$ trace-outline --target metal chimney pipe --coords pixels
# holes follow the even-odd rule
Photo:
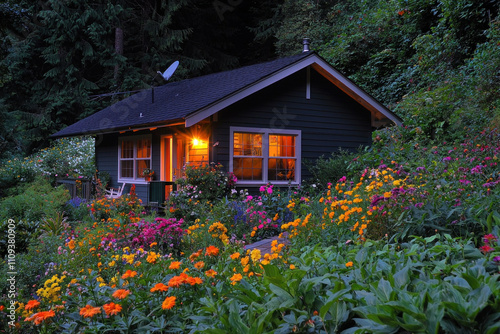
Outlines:
[[[308,38],[304,38],[302,43],[303,45],[303,51],[301,52],[306,52],[310,51],[309,47],[310,43],[310,39]]]

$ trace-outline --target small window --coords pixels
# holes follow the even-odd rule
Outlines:
[[[298,183],[300,179],[300,136],[300,130],[284,130],[264,129],[242,128],[231,128],[231,148],[230,169],[238,179],[238,183],[265,183],[269,182],[276,183]]]
[[[119,167],[119,180],[137,180],[141,181],[145,179],[142,175],[143,170],[151,168],[151,137],[142,137],[134,138],[130,137],[128,138],[124,138],[120,140]]]

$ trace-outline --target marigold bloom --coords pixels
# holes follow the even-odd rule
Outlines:
[[[162,304],[162,309],[168,309],[166,310],[173,308],[175,305],[176,297],[174,296],[170,296],[172,297],[166,297]]]
[[[202,253],[202,249],[201,249],[196,252],[191,254],[189,257],[190,260],[193,261],[199,257]]]
[[[174,269],[179,269],[182,262],[178,261],[174,261],[169,265],[169,269],[176,270]]]
[[[238,252],[236,252],[231,255],[230,256],[231,259],[234,260],[239,258],[240,257],[240,253]]]
[[[80,309],[80,315],[84,317],[85,318],[92,317],[95,315],[100,313],[101,312],[101,308],[99,307],[94,307],[90,305],[87,304],[86,306]]]
[[[351,261],[349,262],[348,262],[344,265],[347,267],[352,267],[353,266],[353,262]]]
[[[206,248],[206,255],[211,256],[217,256],[219,253],[219,249],[217,247],[213,246],[210,246]]]
[[[241,274],[237,273],[238,274],[235,274],[229,279],[233,282],[230,284],[234,285],[238,282],[243,278]]]
[[[137,274],[137,272],[135,271],[133,271],[129,269],[130,270],[128,270],[122,275],[122,279],[126,279],[131,277],[135,277]]]
[[[41,303],[36,300],[30,300],[25,306],[25,310],[31,310],[39,306],[40,304]]]
[[[205,263],[202,261],[200,261],[196,263],[195,262],[194,267],[197,269],[202,269],[204,267]]]
[[[48,311],[44,311],[33,314],[31,317],[25,319],[25,321],[33,321],[35,325],[39,325],[40,324],[47,319],[51,318],[55,316],[55,312],[54,310],[50,310]]]
[[[291,268],[292,270],[296,268],[295,265],[291,264],[290,266],[290,270]]]
[[[73,238],[70,242],[67,243],[69,244],[67,244],[71,251],[72,250],[75,248],[75,245],[76,247],[75,242]]]
[[[188,277],[186,281],[189,284],[193,286],[197,284],[202,284],[203,282],[203,280],[201,278],[197,277]]]
[[[175,276],[171,278],[168,283],[168,286],[174,288],[180,287],[184,282],[184,279],[182,277],[178,276]]]
[[[246,266],[247,265],[249,261],[249,257],[247,256],[245,257],[243,257],[240,261],[242,265],[242,266]]]
[[[156,263],[157,259],[161,257],[161,255],[154,252],[149,252],[148,255],[147,259],[145,260],[149,263]]]
[[[130,291],[125,289],[118,289],[111,295],[115,298],[119,299],[123,299],[127,297],[130,293]]]
[[[168,290],[168,286],[162,283],[157,283],[154,287],[150,289],[151,292],[160,291],[162,291],[163,292]]]
[[[256,261],[260,260],[261,256],[261,251],[259,249],[256,249],[252,250],[250,255],[253,262],[258,262]]]
[[[217,274],[217,272],[212,269],[211,269],[207,271],[206,270],[205,275],[212,278],[216,276]]]
[[[115,315],[122,311],[122,307],[120,304],[116,304],[112,302],[105,304],[102,306],[107,316],[108,315]]]

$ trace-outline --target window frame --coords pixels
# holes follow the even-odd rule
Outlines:
[[[254,185],[258,186],[269,183],[279,185],[286,185],[290,184],[299,186],[301,178],[301,130],[282,129],[243,127],[230,127],[229,163],[229,171],[234,172],[234,157],[247,157],[245,156],[234,156],[234,133],[244,133],[261,134],[262,138],[262,180],[238,180],[236,184],[239,185]],[[295,180],[292,181],[288,180],[279,181],[272,180],[270,181],[268,176],[269,170],[269,159],[282,158],[280,157],[269,157],[269,135],[282,135],[295,136],[295,157],[286,157],[287,159],[296,159],[295,168]],[[248,158],[252,158],[254,156],[248,156]]]
[[[145,177],[137,177],[137,160],[149,160],[151,168],[152,169],[153,144],[151,135],[141,135],[139,136],[124,136],[119,138],[118,143],[118,182],[121,183],[126,182],[138,184],[145,184],[149,183],[145,180]],[[150,158],[137,158],[137,145],[139,140],[143,140],[146,139],[150,141]],[[133,152],[133,158],[121,158],[122,148],[122,141],[132,141],[134,149]],[[122,177],[122,169],[121,167],[122,161],[133,161],[133,177]]]

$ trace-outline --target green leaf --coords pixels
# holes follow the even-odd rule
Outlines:
[[[408,272],[409,268],[410,267],[406,266],[399,271],[393,275],[394,283],[395,287],[399,289],[401,289],[409,283],[410,279]]]
[[[390,284],[391,283],[383,278],[381,279],[380,280],[377,289],[378,293],[379,292],[378,296],[383,296],[383,301],[386,302],[391,300],[391,296],[393,291],[393,289]]]

